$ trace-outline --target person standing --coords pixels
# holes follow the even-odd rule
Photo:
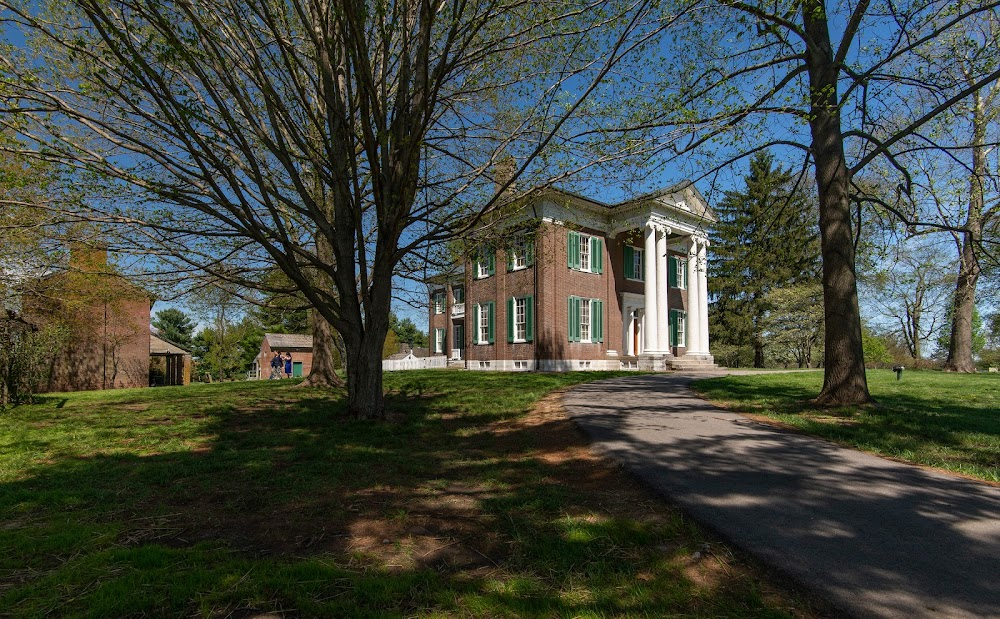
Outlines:
[[[284,359],[284,370],[287,378],[292,378],[292,357],[290,352],[286,352]]]
[[[271,373],[269,379],[281,379],[282,359],[280,353],[276,352],[272,358],[270,363],[271,369]]]

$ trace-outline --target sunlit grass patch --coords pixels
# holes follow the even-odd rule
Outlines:
[[[959,374],[930,371],[906,370],[901,380],[890,370],[868,371],[869,388],[877,404],[863,407],[817,408],[809,402],[822,388],[823,373],[791,373],[725,377],[698,381],[694,388],[710,399],[739,411],[759,415],[802,431],[881,455],[948,470],[993,482],[1000,482],[1000,374]]]

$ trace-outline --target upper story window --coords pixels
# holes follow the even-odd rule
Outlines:
[[[433,293],[433,300],[434,314],[440,314],[444,313],[445,307],[445,301],[446,297],[444,291],[437,291]]]
[[[599,274],[603,272],[603,242],[601,238],[569,230],[567,240],[567,255],[568,267],[571,269]]]
[[[627,245],[624,248],[624,273],[626,278],[631,280],[644,281],[644,262],[643,264],[644,250]]]
[[[464,303],[464,286],[456,286],[452,288],[452,292],[454,303],[458,304],[460,303]]]
[[[476,256],[475,273],[477,279],[485,278],[495,274],[495,249],[488,247],[480,250]]]
[[[674,256],[669,256],[668,263],[668,268],[669,286],[673,288],[687,289],[687,273],[688,261]]]
[[[524,269],[530,266],[534,263],[534,243],[533,239],[521,238],[514,242],[508,250],[507,267],[507,271],[514,271]]]

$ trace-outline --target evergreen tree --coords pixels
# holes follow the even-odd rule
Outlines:
[[[427,346],[427,338],[425,333],[417,327],[410,318],[405,318],[400,320],[394,312],[390,312],[390,329],[395,335],[398,343],[405,343],[409,344],[411,348],[421,348]]]
[[[190,348],[192,344],[192,338],[196,323],[186,314],[182,311],[174,308],[167,308],[157,312],[152,322],[152,326],[157,329],[161,337],[184,348]]]
[[[710,330],[716,357],[721,363],[736,367],[751,365],[763,368],[765,357],[764,319],[770,307],[768,296],[772,290],[796,284],[819,281],[819,248],[814,205],[791,171],[775,166],[772,155],[763,151],[754,155],[742,190],[727,191],[716,209],[719,220],[712,234],[709,287],[710,297],[715,300],[710,310]]]

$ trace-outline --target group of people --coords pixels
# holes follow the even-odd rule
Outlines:
[[[291,353],[284,353],[276,352],[273,357],[270,363],[271,371],[270,379],[282,379],[282,370],[286,378],[291,378],[293,369]]]

